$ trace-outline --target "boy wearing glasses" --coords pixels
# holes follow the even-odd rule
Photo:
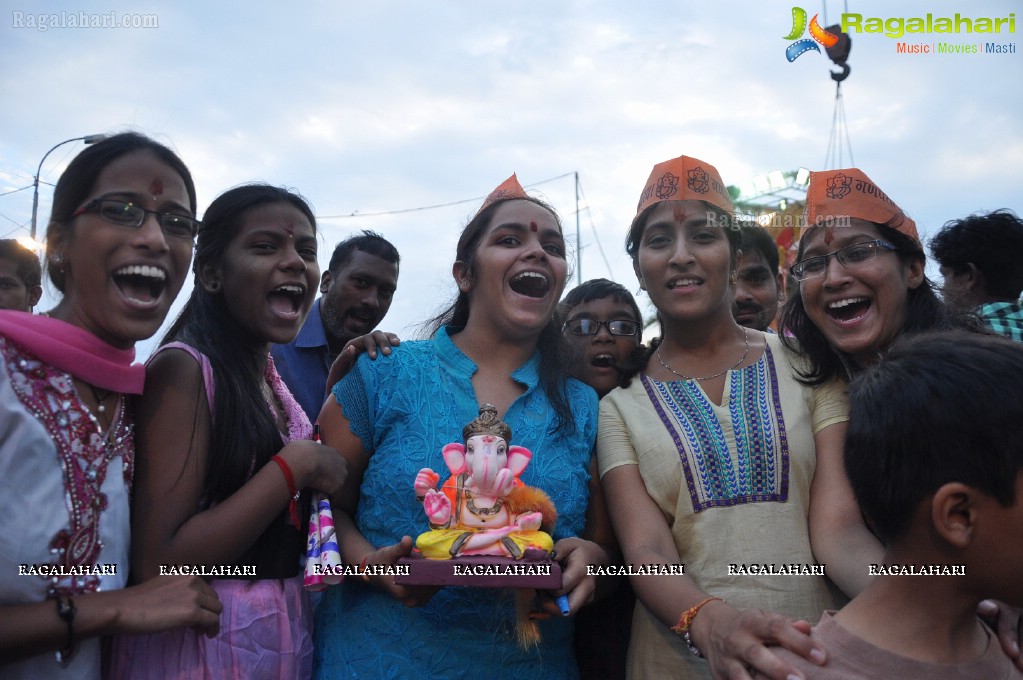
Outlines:
[[[569,354],[567,365],[569,374],[594,388],[601,398],[635,373],[631,358],[641,342],[642,318],[633,296],[621,285],[605,279],[593,279],[582,284],[569,292],[559,306],[563,335]]]

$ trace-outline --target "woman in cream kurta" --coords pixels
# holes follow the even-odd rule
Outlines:
[[[809,625],[794,623],[791,616],[814,620],[832,603],[824,576],[813,575],[809,514],[811,494],[830,495],[814,474],[841,459],[845,416],[840,387],[813,391],[793,380],[792,358],[776,337],[739,326],[733,317],[734,282],[741,252],[741,225],[734,223],[732,202],[715,167],[698,159],[682,156],[656,165],[643,189],[626,244],[639,281],[658,313],[663,335],[630,388],[610,393],[601,404],[598,444],[602,483],[612,519],[627,565],[685,563],[685,574],[631,577],[638,601],[628,665],[631,677],[683,678],[700,677],[747,679],[751,668],[781,678],[794,670],[769,651],[769,645],[780,645],[819,663],[827,653],[808,636]],[[707,657],[705,662],[692,655],[686,645]],[[827,544],[840,554],[851,546]]]
[[[793,357],[776,336],[767,335],[767,348],[756,363],[729,373],[721,406],[709,401],[695,380],[657,381],[641,375],[627,388],[612,391],[600,404],[598,453],[601,476],[622,465],[637,465],[647,491],[664,515],[687,573],[702,590],[739,608],[759,608],[814,622],[835,605],[824,576],[731,574],[764,569],[810,571],[815,564],[807,527],[810,487],[815,467],[814,433],[848,418],[843,386],[835,382],[814,390],[795,381],[790,363]],[[690,654],[680,639],[654,617],[640,602],[636,606],[628,664],[630,677],[710,677],[707,663]],[[719,442],[725,443],[728,459],[720,458]]]

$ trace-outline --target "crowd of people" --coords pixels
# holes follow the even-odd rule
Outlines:
[[[859,168],[812,172],[794,263],[785,270],[770,232],[740,219],[715,166],[685,155],[658,163],[643,186],[624,245],[658,324],[645,319],[628,285],[597,278],[563,294],[570,273],[561,221],[553,207],[524,191],[514,174],[492,191],[461,232],[451,267],[456,296],[416,341],[379,330],[398,287],[400,255],[384,236],[367,230],[338,243],[321,275],[316,217],[300,194],[267,184],[243,184],[216,197],[200,219],[191,173],[174,151],[138,133],[122,133],[82,150],[56,183],[44,257],[46,275],[61,297],[54,308],[37,315],[43,269],[35,253],[10,240],[0,245],[0,442],[0,678],[700,678],[1023,677],[1020,653],[1023,551],[1023,266],[1023,222],[1007,208],[951,221],[929,242],[944,281],[940,289],[925,276],[926,253],[913,220]],[[552,552],[563,572],[562,588],[550,591],[404,585],[394,578],[427,523],[411,481],[424,469],[444,469],[444,450],[486,403],[533,457],[519,480],[546,493],[557,509]],[[330,498],[340,560],[354,573],[314,598],[302,585],[312,493]],[[159,330],[191,267],[192,295],[145,365],[135,363],[134,345]],[[515,634],[523,616],[537,625],[538,640],[526,645]]]

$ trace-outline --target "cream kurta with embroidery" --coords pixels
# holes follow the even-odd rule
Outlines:
[[[753,366],[729,372],[721,406],[711,403],[695,380],[658,382],[639,375],[628,388],[614,390],[601,401],[597,448],[601,476],[620,465],[637,465],[649,494],[664,514],[687,573],[708,594],[722,598],[737,608],[760,608],[813,622],[835,604],[825,577],[810,575],[737,575],[729,573],[767,569],[791,570],[793,565],[810,568],[815,562],[810,547],[808,521],[810,487],[815,467],[814,433],[848,418],[844,385],[836,383],[814,389],[796,382],[790,361],[797,361],[776,336],[767,335],[767,351]],[[628,661],[630,678],[710,678],[707,663],[692,656],[681,640],[637,602]]]

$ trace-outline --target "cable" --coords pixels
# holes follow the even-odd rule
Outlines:
[[[0,214],[0,218],[6,219],[13,224],[17,225],[17,228],[20,229],[26,228],[28,223],[20,223],[13,219],[1,213]]]
[[[614,274],[604,251],[594,224],[591,211],[580,181],[580,192],[582,195],[586,205],[585,210],[587,214],[594,236],[599,251],[607,269],[609,278],[613,281],[615,280]]]
[[[317,216],[318,220],[371,217],[401,214],[435,209],[470,203],[480,202],[487,197],[483,196],[440,204],[411,208],[371,213],[363,213],[353,212],[347,215],[335,215]],[[527,185],[523,188],[530,188],[534,187],[571,176],[575,173],[570,172]]]
[[[850,161],[849,167],[855,166],[844,105],[844,100],[841,89],[841,82],[836,82],[836,93],[832,124],[824,165],[824,169],[843,168],[843,140],[848,148]],[[835,160],[837,164],[831,165]]]
[[[0,197],[8,195],[22,191],[33,187],[34,186],[30,184],[30,185],[2,193],[0,193]]]

